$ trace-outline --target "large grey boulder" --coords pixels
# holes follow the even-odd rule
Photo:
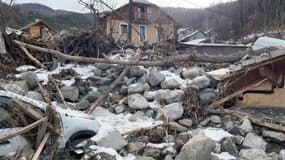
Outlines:
[[[122,149],[122,148],[128,144],[126,140],[122,137],[119,131],[115,129],[114,129],[110,131],[105,134],[106,135],[99,137],[101,138],[96,139],[96,144],[101,147],[110,148],[112,148],[118,150]]]
[[[165,80],[165,76],[161,73],[156,71],[151,71],[148,76],[147,79],[149,84],[153,87],[159,85],[160,85],[161,82]]]
[[[246,119],[244,119],[242,124],[239,128],[245,133],[248,134],[246,133],[252,132],[253,128],[251,123],[250,120]]]
[[[130,71],[129,71],[128,75],[132,77],[140,77],[144,75],[145,71],[146,70],[139,68],[141,67],[131,67]]]
[[[168,127],[169,125],[169,130],[176,131],[179,133],[182,133],[187,131],[188,129],[185,127],[175,122],[169,122]]]
[[[61,91],[64,98],[73,102],[74,102],[78,101],[79,97],[79,89],[76,87],[71,87],[73,86],[69,87],[65,86],[61,88]]]
[[[175,120],[179,119],[183,116],[184,110],[184,109],[181,103],[171,103],[173,104],[166,105],[163,109],[165,113],[166,113],[170,120]]]
[[[7,84],[5,84],[2,86],[5,90],[13,92],[21,95],[25,95],[29,90],[29,89],[28,85],[26,81],[15,81],[15,82]]]
[[[42,95],[38,92],[34,91],[31,91],[27,92],[25,96],[32,99],[39,101],[44,101],[44,99]]]
[[[252,149],[243,149],[239,152],[239,156],[243,159],[241,160],[271,160],[271,158],[267,156],[264,150],[254,148]]]
[[[176,81],[178,80],[172,79],[168,79],[170,80],[166,80],[161,83],[161,88],[164,89],[175,89],[179,88],[180,84]]]
[[[227,137],[222,143],[222,150],[223,152],[227,152],[231,154],[231,155],[238,156],[238,150],[236,144],[235,146],[235,141],[233,141],[231,137]]]
[[[134,153],[135,154],[140,151],[145,147],[145,143],[141,142],[133,142],[129,143],[127,148],[129,153]]]
[[[215,146],[215,142],[206,136],[198,135],[189,140],[182,148],[180,152],[175,159],[176,160],[209,160],[211,157],[211,152]]]
[[[137,109],[143,109],[148,108],[149,105],[148,102],[142,95],[138,94],[134,94],[129,96],[128,97],[128,104],[130,108]]]
[[[82,100],[78,103],[76,104],[75,109],[78,110],[85,110],[89,108],[90,106],[90,102],[88,100],[84,99]]]
[[[143,84],[141,83],[134,83],[136,84],[132,84],[128,86],[128,94],[140,93],[144,92],[145,89]]]
[[[163,97],[163,98],[167,104],[169,104],[179,102],[183,102],[183,101],[185,97],[184,91],[180,90],[172,90],[174,91],[170,91],[168,95],[167,93],[165,97]]]
[[[214,89],[209,88],[205,88],[207,89],[204,89],[199,92],[199,96],[200,104],[204,105],[208,105],[214,101],[217,97],[218,94],[216,93]]]
[[[182,74],[183,78],[187,79],[191,79],[192,80],[197,77],[200,76],[204,75],[204,70],[202,68],[194,67],[183,71]]]
[[[267,137],[272,139],[276,141],[283,142],[285,142],[285,134],[281,132],[272,131],[264,130],[262,132],[263,137]]]
[[[260,149],[265,151],[267,146],[266,140],[265,142],[263,139],[263,138],[258,136],[253,133],[248,133],[246,136],[242,145],[243,147],[250,148]]]
[[[211,83],[211,80],[206,76],[200,76],[195,78],[194,78],[192,82],[191,81],[191,85],[196,87],[201,90],[202,89],[204,89],[210,87]]]
[[[89,101],[91,103],[92,103],[102,94],[100,92],[96,90],[91,90],[93,91],[89,91],[88,94],[83,98]]]
[[[279,159],[281,160],[285,160],[285,149],[283,150],[281,150],[279,154]]]
[[[29,72],[24,72],[20,74],[20,78],[26,81],[28,85],[30,90],[31,90],[35,89],[38,85],[39,80],[37,76],[34,72],[28,71]]]

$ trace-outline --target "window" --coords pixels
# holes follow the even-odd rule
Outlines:
[[[120,27],[120,33],[123,34],[127,34],[128,32],[128,25],[126,24],[121,24]]]
[[[139,26],[140,40],[141,41],[147,40],[146,39],[146,26]]]
[[[138,19],[144,19],[145,17],[145,7],[143,6],[139,6],[138,9]]]

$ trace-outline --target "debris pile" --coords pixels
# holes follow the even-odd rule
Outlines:
[[[173,65],[181,62],[194,61],[209,62],[210,58],[203,59],[208,55],[199,56],[195,51],[188,54],[177,54],[165,57],[161,59],[150,61],[149,54],[143,54],[144,50],[127,48],[119,54],[108,54],[114,50],[108,38],[100,37],[100,53],[106,53],[96,58],[85,58],[89,57],[97,57],[94,42],[94,33],[84,32],[76,36],[67,36],[60,44],[58,50],[33,44],[29,44],[13,39],[12,44],[20,46],[25,54],[32,62],[23,62],[36,65],[17,66],[17,74],[8,75],[0,81],[0,116],[0,156],[4,158],[39,159],[69,159],[74,158],[87,160],[91,159],[130,160],[160,159],[169,160],[199,160],[203,159],[224,160],[231,160],[240,159],[244,160],[263,159],[273,160],[285,158],[285,139],[284,128],[285,122],[279,117],[271,118],[269,114],[258,117],[259,110],[254,108],[237,110],[233,103],[228,103],[232,98],[241,96],[248,91],[233,90],[223,87],[231,85],[235,87],[231,89],[242,89],[246,87],[241,84],[230,83],[226,80],[234,78],[238,79],[247,74],[237,69],[238,78],[227,73],[235,70],[225,69],[213,71],[213,65],[189,66]],[[72,62],[58,63],[53,70],[46,66],[45,61],[35,56],[35,51],[40,51],[43,55],[56,56]],[[251,73],[257,67],[253,64],[246,63],[240,67]],[[248,79],[248,85],[254,82],[265,77],[260,76]],[[228,109],[212,109],[225,105],[232,104]],[[272,58],[279,58],[285,56],[280,54],[279,56],[269,56],[271,62],[276,63]],[[280,110],[272,110],[270,115],[280,114]],[[268,62],[266,58],[264,64],[258,61],[258,65],[267,65]],[[273,80],[280,81],[274,76],[268,76]],[[7,150],[7,145],[15,147]],[[224,63],[219,67],[225,67]],[[220,66],[216,65],[215,69]],[[264,112],[268,112],[265,108]]]

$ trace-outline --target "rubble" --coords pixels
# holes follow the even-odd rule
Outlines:
[[[96,54],[97,44],[84,48],[93,43],[98,31],[74,33],[66,37],[60,37],[57,47],[50,48],[42,44],[33,43],[19,39],[11,39],[12,43],[27,49],[29,53],[41,63],[44,68],[27,56],[26,64],[32,64],[36,66],[18,66],[17,73],[3,78],[0,85],[4,90],[0,92],[0,127],[4,126],[8,128],[20,127],[20,129],[34,127],[25,133],[38,136],[27,138],[26,134],[14,132],[32,142],[33,146],[29,146],[32,156],[53,156],[60,150],[74,154],[83,159],[112,159],[117,160],[128,159],[132,160],[159,159],[169,160],[208,159],[222,160],[249,159],[276,159],[277,155],[282,159],[284,155],[284,124],[277,124],[277,119],[269,119],[272,117],[258,117],[259,111],[251,113],[235,107],[257,81],[264,79],[267,72],[271,72],[263,69],[266,73],[262,76],[252,77],[257,71],[254,63],[262,65],[261,60],[235,62],[244,64],[240,66],[213,71],[213,69],[224,67],[224,64],[201,64],[196,61],[222,61],[221,57],[211,60],[210,56],[205,59],[205,55],[198,56],[194,53],[184,54],[179,51],[171,56],[161,58],[152,51],[139,47],[129,48],[125,46],[119,51],[118,45],[104,35],[99,35],[100,41],[99,45],[100,55]],[[249,84],[238,84],[239,78],[247,79],[238,68],[251,69],[252,75],[249,75]],[[42,55],[51,55],[55,58],[53,67],[46,65],[52,61],[39,58]],[[275,87],[279,79],[274,76],[270,78]],[[23,152],[20,157],[24,159],[30,157]],[[0,131],[0,140],[7,135]],[[282,57],[281,53],[270,58]],[[215,109],[223,106],[231,108]],[[8,156],[2,153],[0,148],[0,156]],[[53,152],[47,148],[56,148]],[[195,65],[188,63],[191,59]],[[56,138],[59,144],[54,143]],[[22,53],[23,49],[17,52]],[[258,73],[263,70],[258,69]],[[38,146],[47,146],[42,148]]]

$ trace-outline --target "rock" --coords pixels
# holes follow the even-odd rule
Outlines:
[[[109,85],[113,82],[113,79],[107,77],[93,76],[89,78],[91,79],[91,80],[95,82],[95,84],[102,86]]]
[[[170,120],[175,120],[179,119],[183,116],[184,110],[184,109],[181,103],[175,103],[167,105],[166,105],[163,109],[165,113],[166,113]]]
[[[208,88],[211,84],[211,83],[210,79],[206,76],[200,76],[195,78],[194,78],[192,82],[191,81],[191,85],[196,87],[201,90],[202,89]]]
[[[96,155],[94,157],[90,158],[86,158],[86,159],[90,160],[88,159],[97,160],[116,160],[116,157],[115,156],[105,152],[99,152],[101,153],[96,153]]]
[[[161,83],[161,88],[164,89],[175,89],[179,88],[180,84],[174,79],[168,79],[170,80],[166,80]]]
[[[246,119],[245,118],[241,126],[239,127],[243,132],[247,134],[247,133],[252,132],[253,128],[251,124],[250,120]]]
[[[115,107],[115,112],[118,114],[123,112],[125,108],[125,106],[121,105]]]
[[[102,74],[102,70],[98,69],[100,68],[95,68],[91,71],[93,72],[95,76],[100,76],[101,78]]]
[[[213,153],[212,152],[211,159],[212,160],[237,160],[237,158],[227,152],[223,152],[219,154]]]
[[[144,119],[145,118],[145,114],[143,112],[139,111],[138,111],[130,117],[129,118],[128,120],[131,122],[133,122],[137,121],[141,119]]]
[[[205,89],[204,89],[199,92],[199,96],[200,104],[204,105],[208,105],[212,103],[217,97],[217,94],[214,89],[207,88]]]
[[[165,80],[165,76],[161,73],[156,71],[151,71],[149,74],[147,79],[149,83],[152,87],[159,85],[160,85],[161,82]]]
[[[210,121],[213,123],[217,124],[221,124],[222,122],[220,117],[216,115],[212,115],[210,118]]]
[[[279,160],[279,155],[277,153],[274,152],[266,154],[273,160]]]
[[[190,119],[182,119],[178,121],[179,123],[180,124],[189,128],[192,127],[193,123],[194,122]]]
[[[266,154],[264,150],[253,148],[255,149],[242,149],[239,153],[239,155],[240,157],[245,159],[246,160],[271,160],[271,158],[269,158]]]
[[[172,135],[167,135],[164,137],[164,141],[170,143],[174,143],[175,141],[175,137]]]
[[[65,86],[61,88],[61,91],[64,98],[73,102],[74,102],[78,101],[79,97],[79,89],[75,87],[71,87],[73,86],[69,87]]]
[[[179,102],[183,102],[183,101],[185,97],[184,91],[180,90],[176,90],[174,91],[170,91],[169,94],[166,95],[166,97],[162,98],[166,100],[164,101],[168,104]]]
[[[88,100],[90,103],[94,103],[92,102],[96,101],[96,99],[102,94],[98,91],[95,90],[91,91],[86,95],[84,99]]]
[[[136,53],[133,49],[129,48],[128,47],[125,51],[127,55],[135,55]]]
[[[222,150],[223,152],[227,152],[231,154],[231,155],[238,156],[238,150],[236,146],[234,140],[233,142],[232,138],[228,137],[222,142]]]
[[[28,91],[30,92],[27,92],[25,96],[32,99],[39,101],[44,101],[43,96],[38,92],[32,91]]]
[[[148,108],[149,105],[148,102],[142,95],[138,94],[134,94],[129,96],[128,97],[128,104],[130,108],[135,109],[143,109]]]
[[[211,152],[212,150],[215,146],[215,142],[207,137],[199,135],[200,136],[196,136],[189,140],[182,148],[180,152],[175,159],[176,160],[209,160],[211,156]]]
[[[110,148],[112,148],[116,150],[120,150],[121,149],[128,144],[126,140],[122,137],[119,131],[115,129],[114,129],[110,131],[109,130],[106,134],[105,132],[105,135],[100,137],[96,139],[96,144],[101,147]]]
[[[120,94],[126,95],[128,92],[128,87],[124,85],[120,88],[120,92],[119,90]]]
[[[78,110],[85,110],[89,108],[90,106],[90,102],[84,99],[82,100],[77,104],[76,103],[75,109]]]
[[[20,78],[26,81],[30,90],[34,90],[38,85],[39,80],[37,76],[34,72],[28,71],[29,72],[25,72],[21,73]]]
[[[236,144],[241,145],[243,143],[244,139],[244,137],[238,135],[234,137]]]
[[[188,79],[192,80],[197,77],[200,76],[204,75],[204,72],[202,68],[194,67],[183,71],[182,74],[182,75],[184,79]]]
[[[234,123],[231,121],[226,121],[225,124],[225,128],[227,131],[232,129],[233,127],[234,129]]]
[[[5,90],[13,92],[21,95],[25,95],[29,90],[29,89],[28,85],[26,81],[15,81],[15,82],[8,84],[4,84],[3,87]]]
[[[136,157],[136,159],[134,160],[156,160],[151,157],[148,157],[144,156],[142,157]]]
[[[143,84],[139,83],[134,83],[136,84],[129,85],[128,88],[128,92],[129,96],[131,94],[139,93],[143,93],[145,89]]]
[[[177,154],[177,150],[173,147],[169,147],[165,148],[162,152],[163,155],[171,155],[171,157],[176,155]]]
[[[94,67],[98,67],[97,68],[102,70],[105,71],[106,71],[106,70],[111,68],[111,65],[109,64],[102,63],[98,63],[94,65],[96,66]]]
[[[188,142],[191,137],[191,135],[187,132],[183,132],[185,133],[179,133],[177,137],[177,140],[180,140],[184,142],[184,143]]]
[[[265,151],[267,146],[267,144],[262,138],[258,136],[253,133],[248,133],[246,136],[242,145],[243,147],[252,148],[260,149]]]
[[[174,160],[171,155],[166,155],[164,159],[165,160]]]
[[[188,130],[187,128],[175,122],[169,122],[168,127],[169,125],[169,130],[177,131],[178,133],[185,132]]]
[[[149,91],[145,91],[143,95],[144,95],[145,98],[149,101],[153,101],[154,100],[154,96],[152,94],[151,95]]]
[[[145,149],[144,154],[143,152],[143,156],[155,158],[153,159],[159,159],[161,153],[159,149]]]
[[[131,153],[138,154],[136,153],[140,151],[145,147],[145,143],[141,142],[131,142],[130,144],[129,142],[127,149],[128,147],[128,152]]]
[[[212,120],[209,118],[204,119],[202,122],[200,122],[201,127],[202,126],[207,126],[207,124]]]
[[[128,75],[132,77],[140,77],[144,75],[145,71],[146,70],[144,70],[139,67],[131,67],[130,71],[129,71]]]
[[[285,134],[281,132],[273,131],[269,131],[263,130],[262,133],[263,137],[267,137],[272,139],[276,141],[283,142],[285,142]]]
[[[283,150],[281,150],[279,154],[279,159],[281,160],[285,160],[285,149]]]

